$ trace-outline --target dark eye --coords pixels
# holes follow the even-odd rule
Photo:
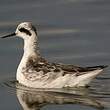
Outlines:
[[[19,31],[22,32],[23,32],[28,35],[31,36],[31,32],[28,30],[24,28],[20,28]]]

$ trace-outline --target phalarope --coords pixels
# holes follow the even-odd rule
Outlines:
[[[11,34],[2,37],[0,38],[5,38],[13,36],[19,36],[19,37],[24,39],[24,53],[21,61],[18,67],[16,77],[18,82],[28,87],[37,88],[57,88],[70,87],[74,87],[85,86],[92,81],[93,77],[94,78],[107,66],[101,65],[102,66],[86,67],[82,67],[71,65],[67,65],[59,63],[60,64],[52,63],[48,62],[48,61],[41,57],[39,50],[38,44],[38,40],[36,28],[29,22],[24,22],[20,24],[19,24],[15,32]]]

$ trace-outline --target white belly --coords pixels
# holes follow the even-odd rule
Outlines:
[[[67,74],[63,76],[62,77],[61,73],[49,73],[44,76],[41,73],[40,76],[36,74],[32,73],[34,74],[27,74],[27,76],[26,76],[21,73],[17,73],[17,79],[19,82],[20,83],[28,87],[37,88],[57,88],[70,87],[74,87],[85,86],[89,83],[90,83],[92,79],[98,75],[102,70],[94,70],[96,71],[89,72],[85,74],[79,76],[75,76],[75,74]]]

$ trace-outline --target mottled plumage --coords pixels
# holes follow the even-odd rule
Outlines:
[[[50,63],[46,61],[48,60],[44,60],[46,59],[40,57],[39,60],[33,57],[30,57],[27,62],[26,67],[27,69],[25,70],[29,71],[30,69],[36,71],[36,72],[43,71],[44,74],[47,74],[49,72],[57,72],[55,73],[63,71],[62,75],[65,76],[63,75],[70,74],[75,74],[77,76],[84,74],[86,73],[84,72],[88,72],[100,69],[104,69],[102,68],[108,67],[103,65],[99,66],[87,67],[81,67],[73,65],[68,64],[56,63]]]
[[[74,87],[85,86],[92,81],[92,79],[96,77],[106,66],[102,65],[101,66],[85,67],[81,67],[72,65],[68,65],[59,63],[49,63],[48,61],[41,57],[39,50],[37,33],[36,28],[29,22],[26,22],[19,24],[15,32],[15,33],[1,37],[4,38],[16,35],[17,36],[24,39],[24,53],[21,61],[19,65],[17,70],[17,74],[16,79],[17,77],[18,82],[28,87],[39,88],[57,88],[70,87]]]

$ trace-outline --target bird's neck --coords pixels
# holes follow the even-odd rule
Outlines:
[[[20,63],[18,67],[17,73],[18,72],[20,72],[20,74],[24,67],[25,69],[26,67],[26,66],[29,60],[29,58],[33,58],[37,60],[35,61],[39,60],[40,56],[40,54],[39,50],[37,37],[32,37],[32,36],[28,39],[24,40],[24,53]]]
[[[36,55],[36,57],[39,57],[40,55],[38,44],[38,42],[37,37],[32,37],[32,38],[25,40],[24,41],[24,55],[22,56],[27,57],[29,57],[33,55]]]

